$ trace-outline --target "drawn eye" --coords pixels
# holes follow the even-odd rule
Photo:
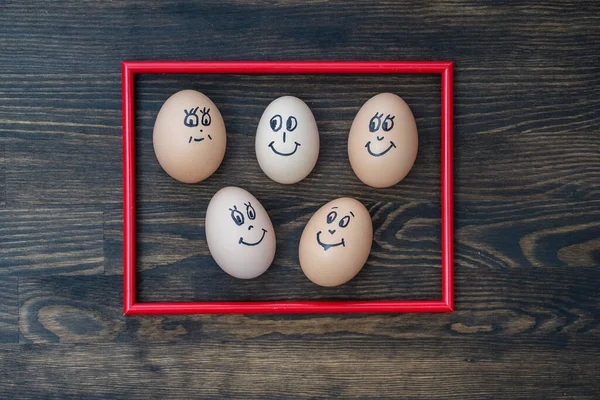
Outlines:
[[[199,125],[198,117],[196,114],[198,107],[189,110],[184,110],[185,114],[184,121],[184,125],[188,127],[195,127]]]
[[[394,120],[395,116],[390,116],[388,113],[388,115],[383,122],[382,129],[387,132],[391,130],[394,126]]]
[[[244,205],[246,205],[246,212],[250,220],[254,220],[256,218],[256,214],[254,209],[249,202],[249,203]]]
[[[339,227],[343,228],[347,227],[350,221],[350,216],[346,216],[342,218],[339,223]]]
[[[205,112],[203,110],[202,120],[202,122],[201,120],[203,126],[209,126],[211,123],[211,117],[209,113],[210,109]]]
[[[271,118],[270,123],[271,129],[275,132],[279,131],[282,127],[282,119],[281,115],[275,115],[275,116]]]
[[[331,211],[327,216],[327,223],[330,224],[334,222],[337,217],[337,213],[335,211]]]
[[[295,118],[296,117],[290,116],[287,121],[286,123],[286,127],[288,131],[292,131],[296,129],[297,125],[297,119]]]
[[[238,210],[237,209],[235,205],[233,209],[229,209],[231,210],[231,217],[238,227],[244,224],[244,215]]]
[[[370,132],[376,132],[380,129],[381,123],[381,116],[382,118],[383,114],[380,115],[379,116],[377,112],[371,119],[369,124],[369,128]]]

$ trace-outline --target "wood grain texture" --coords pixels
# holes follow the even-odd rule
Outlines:
[[[103,221],[102,212],[70,209],[39,208],[41,209],[14,209],[0,210],[0,275],[16,275],[23,276],[30,275],[59,274],[70,275],[103,273]]]
[[[561,340],[545,339],[533,343],[527,340],[499,340],[487,338],[455,338],[450,341],[412,339],[390,342],[360,338],[345,340],[333,337],[328,339],[286,338],[274,334],[259,340],[243,342],[227,342],[207,340],[187,345],[156,344],[143,346],[136,344],[66,345],[25,345],[19,351],[12,347],[0,346],[0,359],[3,363],[0,373],[0,394],[11,396],[17,391],[28,397],[108,398],[117,399],[160,399],[173,396],[175,388],[179,397],[189,398],[201,395],[212,398],[341,398],[382,399],[403,397],[489,399],[496,397],[520,397],[529,392],[539,398],[595,399],[597,395],[596,378],[597,359],[600,354],[592,342],[581,339],[558,351],[553,350],[565,342]],[[5,362],[18,354],[19,363]]]
[[[12,276],[0,278],[0,343],[18,343],[18,281],[17,277]]]
[[[6,174],[5,150],[5,146],[0,144],[0,206],[5,206],[6,194],[6,189],[5,191],[6,184],[5,180]]]
[[[381,315],[288,316],[272,315],[248,316],[210,316],[122,317],[122,288],[120,276],[21,278],[19,301],[21,343],[100,343],[109,341],[122,342],[193,342],[201,338],[220,340],[245,340],[256,339],[276,333],[283,336],[310,335],[346,338],[365,336],[393,341],[412,338],[449,339],[458,336],[493,336],[498,338],[525,337],[532,340],[558,336],[566,340],[585,337],[592,341],[600,341],[600,300],[597,295],[597,283],[600,278],[598,269],[586,268],[574,275],[568,266],[541,271],[536,268],[524,269],[490,269],[474,270],[466,268],[456,272],[457,309],[454,313],[438,315],[431,314]],[[157,288],[160,284],[170,286],[176,294],[164,300],[177,300],[184,285],[178,282],[177,276],[152,275],[142,281],[143,285]],[[226,290],[241,290],[223,279],[220,287],[199,286],[215,296],[232,295]],[[183,272],[184,277],[199,285],[202,280],[189,277]],[[258,288],[266,291],[275,285],[270,283]],[[260,293],[261,297],[271,297],[270,293]],[[143,297],[153,296],[142,291]]]
[[[599,398],[598,361],[600,354],[600,114],[600,3],[591,1],[518,2],[450,1],[223,1],[59,2],[3,1],[0,7],[0,398],[33,398],[442,398],[479,399],[518,398]],[[456,313],[437,315],[244,315],[122,317],[121,60],[453,60],[455,64],[455,225]],[[334,298],[439,298],[439,129],[439,78],[431,76],[143,76],[136,79],[136,165],[138,169],[138,297],[143,300]],[[151,140],[153,121],[163,101],[177,89],[200,89],[213,99],[225,117],[229,148],[218,173],[200,185],[181,185],[166,176],[155,161]],[[380,91],[394,91],[406,99],[418,119],[420,152],[414,169],[403,183],[386,190],[369,190],[351,173],[345,152],[346,136],[355,113],[367,98]],[[374,219],[376,241],[367,267],[349,285],[324,291],[309,284],[298,269],[296,247],[303,226],[318,206],[338,196],[353,196],[366,203]],[[275,265],[259,280],[239,283],[221,272],[206,251],[203,223],[208,199],[224,185],[242,186],[258,197],[272,216],[278,237]],[[265,105],[284,93],[302,97],[314,111],[321,135],[322,150],[315,171],[299,185],[281,186],[266,179],[255,161],[253,135]]]

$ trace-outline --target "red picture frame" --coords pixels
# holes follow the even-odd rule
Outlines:
[[[446,61],[396,61],[374,62],[303,61],[293,62],[269,61],[123,61],[122,66],[123,175],[124,203],[124,315],[177,314],[234,314],[285,313],[368,313],[431,312],[451,312],[454,308],[453,241],[453,63]],[[154,74],[441,74],[441,250],[442,300],[330,301],[265,301],[243,302],[136,302],[136,227],[134,140],[134,74]]]

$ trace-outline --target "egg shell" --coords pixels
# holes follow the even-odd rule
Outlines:
[[[204,180],[213,174],[219,167],[224,157],[226,146],[226,130],[222,116],[215,104],[205,95],[197,91],[191,90],[184,90],[174,94],[165,101],[158,114],[155,122],[153,134],[153,142],[155,154],[160,165],[172,178],[185,183],[195,183]]]
[[[351,167],[359,179],[367,185],[378,188],[383,188],[392,186],[404,179],[411,169],[416,159],[418,147],[418,134],[415,119],[409,107],[403,99],[393,93],[381,93],[368,100],[358,112],[352,124],[348,139],[348,154]]]
[[[259,201],[251,194],[245,190],[237,187],[225,187],[218,191],[212,198],[207,208],[205,221],[206,239],[210,253],[218,265],[231,276],[242,279],[252,279],[264,273],[270,266],[274,258],[276,247],[276,240],[274,228],[266,211]]]
[[[373,230],[371,217],[365,206],[360,202],[351,198],[338,198],[321,207],[311,218],[307,224],[301,236],[299,248],[299,259],[302,270],[307,277],[317,285],[329,287],[341,285],[352,279],[363,267],[368,258],[373,240]]]
[[[292,184],[300,181],[309,175],[317,161],[320,147],[318,128],[314,117],[310,109],[301,99],[291,96],[285,96],[276,99],[269,104],[263,113],[257,128],[255,144],[255,149],[258,162],[264,173],[274,181],[284,184]]]

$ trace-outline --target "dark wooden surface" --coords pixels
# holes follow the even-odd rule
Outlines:
[[[92,2],[0,2],[0,398],[9,398],[355,398],[599,398],[600,361],[600,8],[596,2],[371,2]],[[456,311],[450,314],[360,315],[122,317],[122,210],[120,61],[125,59],[222,60],[455,60],[455,125]],[[140,300],[199,300],[440,298],[439,205],[439,79],[431,76],[372,77],[146,76],[136,80],[139,270]],[[161,104],[172,92],[187,88],[202,90],[218,104],[228,128],[228,150],[218,173],[200,185],[182,185],[165,176],[155,161],[151,144],[152,123]],[[360,183],[350,170],[344,146],[355,111],[374,93],[390,90],[404,96],[414,111],[420,131],[420,150],[415,168],[405,181],[393,188],[373,191]],[[298,270],[295,248],[304,225],[320,204],[348,194],[367,204],[375,225],[375,244],[367,266],[351,283],[336,289],[320,289],[309,283]],[[203,229],[204,211],[212,194],[224,185],[242,186],[256,195],[270,213],[277,230],[278,250],[274,265],[262,278],[247,283],[231,279],[217,268],[207,251]],[[254,158],[253,136],[264,106],[282,94],[299,95],[311,106],[320,127],[322,148],[318,165],[306,181],[290,187],[275,184],[263,176]]]

